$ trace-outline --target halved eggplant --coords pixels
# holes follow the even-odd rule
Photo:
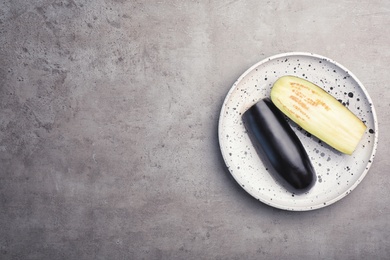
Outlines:
[[[335,98],[318,86],[304,79],[293,76],[283,76],[276,81],[271,90],[271,98],[273,103],[288,117],[308,132],[315,136],[337,150],[341,152],[349,155],[353,153],[365,132],[366,128],[365,124],[355,115]]]
[[[284,185],[286,182],[290,187],[285,188],[293,188],[293,191],[306,191],[312,187],[316,180],[316,176],[315,171],[307,154],[301,142],[298,137],[292,129],[284,116],[272,102],[268,97],[261,100],[246,111],[242,117],[244,124],[251,140],[259,155],[265,154],[266,157],[273,169],[270,171],[278,181],[283,180],[280,184]]]

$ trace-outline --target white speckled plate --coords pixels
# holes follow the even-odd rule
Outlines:
[[[334,203],[349,194],[363,179],[367,173],[373,161],[378,141],[378,125],[375,110],[370,97],[360,81],[349,71],[344,67],[331,59],[310,53],[294,52],[276,55],[259,62],[247,70],[234,84],[226,96],[221,112],[219,122],[219,141],[222,154],[229,171],[237,182],[251,195],[266,204],[280,209],[300,211],[318,209]],[[268,171],[268,166],[264,164],[257,154],[245,130],[241,116],[246,110],[262,98],[269,97],[271,88],[275,80],[284,75],[293,75],[304,78],[318,85],[342,102],[366,124],[367,130],[356,150],[351,156],[340,153],[325,144],[309,134],[289,120],[290,124],[302,142],[311,160],[317,174],[317,180],[312,189],[303,194],[293,194],[277,183]]]

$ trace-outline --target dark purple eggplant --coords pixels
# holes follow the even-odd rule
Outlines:
[[[316,180],[316,175],[313,167],[304,147],[298,137],[290,126],[285,117],[269,98],[266,98],[261,100],[246,111],[242,117],[244,124],[252,142],[257,151],[260,156],[265,155],[273,169],[269,172],[283,185],[288,184],[295,192],[306,191],[312,187]]]

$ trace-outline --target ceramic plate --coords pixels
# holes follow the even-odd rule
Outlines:
[[[221,151],[226,164],[234,179],[250,194],[261,202],[280,209],[300,211],[318,209],[334,203],[349,194],[363,179],[367,173],[373,161],[378,141],[378,126],[375,110],[370,97],[361,82],[348,70],[338,63],[328,58],[310,53],[294,52],[276,55],[259,62],[247,70],[233,85],[226,97],[220,114],[218,134]],[[264,164],[258,155],[249,138],[243,125],[241,115],[260,99],[270,96],[270,91],[275,80],[284,75],[292,75],[307,79],[323,88],[346,106],[366,124],[367,129],[355,152],[351,155],[346,155],[338,152],[304,131],[291,121],[289,122],[304,146],[311,160],[317,175],[317,180],[314,186],[307,192],[299,195],[290,192],[277,183],[267,170],[269,166]]]

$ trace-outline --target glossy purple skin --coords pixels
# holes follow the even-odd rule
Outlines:
[[[270,171],[274,176],[282,185],[286,186],[285,184],[297,192],[308,190],[313,186],[316,180],[316,176],[315,171],[307,154],[301,142],[286,120],[282,113],[272,102],[269,98],[265,98],[254,105],[245,112],[242,117],[245,126],[252,142],[261,157],[266,157],[273,169]]]

